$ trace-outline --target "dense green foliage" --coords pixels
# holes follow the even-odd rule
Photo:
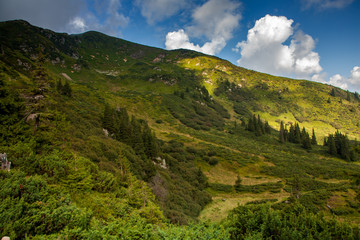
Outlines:
[[[326,220],[331,215],[344,221],[358,221],[360,201],[359,179],[360,167],[351,156],[360,153],[359,143],[351,140],[359,133],[359,106],[358,95],[320,84],[271,76],[244,69],[217,58],[186,50],[167,51],[136,44],[95,32],[74,35],[60,34],[32,26],[23,21],[0,22],[0,128],[0,152],[6,152],[12,164],[11,172],[0,171],[0,234],[16,239],[32,238],[38,239],[224,239],[272,237],[277,238],[288,236],[285,229],[294,237],[335,238],[358,237],[358,229],[344,226],[335,220]],[[198,222],[198,217],[205,207],[218,203],[219,196],[230,197],[228,201],[220,200],[225,205],[232,197],[242,199],[251,196],[246,207],[240,207],[223,223],[213,224]],[[325,147],[317,145],[317,140],[341,127],[350,136],[335,133],[330,155]],[[270,207],[261,203],[279,201]],[[313,129],[312,138],[305,129]],[[289,132],[281,121],[291,126]],[[298,121],[305,127],[301,130]],[[342,117],[334,116],[337,111]],[[319,211],[327,216],[317,215]]]
[[[289,131],[286,127],[284,129],[284,124],[282,121],[280,125],[279,136],[279,141],[283,143],[288,141],[288,142],[301,144],[303,148],[307,149],[311,149],[312,145],[316,145],[317,144],[316,137],[314,129],[313,128],[312,138],[310,138],[310,136],[304,127],[300,132],[300,127],[298,123],[295,123],[294,127],[291,123]]]
[[[360,235],[360,231],[359,227],[352,226],[332,220],[327,220],[320,214],[316,214],[309,212],[302,206],[298,204],[285,204],[284,206],[280,205],[273,209],[268,205],[241,206],[233,210],[229,217],[230,238],[233,239],[359,239]]]
[[[345,160],[348,161],[357,161],[359,157],[359,153],[357,152],[356,151],[356,146],[359,146],[359,143],[355,141],[351,144],[347,136],[338,131],[334,134],[329,134],[329,136],[328,137],[324,139],[324,144],[328,149],[328,153],[335,156],[339,156]]]

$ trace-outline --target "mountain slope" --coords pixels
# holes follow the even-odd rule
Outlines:
[[[7,187],[12,180],[29,188],[39,182],[59,195],[47,193],[29,202],[32,207],[42,201],[52,206],[49,195],[71,199],[72,205],[86,220],[76,220],[68,229],[80,228],[79,221],[90,227],[113,224],[122,229],[128,228],[126,221],[135,221],[134,232],[143,227],[142,222],[161,225],[165,221],[163,215],[172,222],[185,224],[195,220],[206,205],[201,217],[217,220],[223,219],[238,203],[269,201],[279,204],[295,200],[311,212],[321,211],[328,216],[334,215],[349,222],[359,222],[359,194],[358,181],[360,166],[355,162],[347,162],[327,153],[327,147],[315,145],[310,150],[293,143],[280,143],[278,138],[280,122],[284,121],[288,129],[297,122],[309,132],[314,128],[320,144],[323,137],[339,129],[353,139],[359,137],[360,106],[358,95],[318,83],[271,76],[237,67],[221,59],[186,50],[167,51],[140,45],[93,32],[76,35],[60,34],[32,26],[23,21],[0,22],[1,113],[2,127],[1,152],[7,152],[15,172],[20,171],[16,176],[3,174],[2,179]],[[245,127],[254,113],[273,127],[267,134],[256,135]],[[359,152],[358,142],[350,142],[354,152]],[[15,199],[21,198],[21,190],[10,196]],[[21,228],[17,237],[21,238],[27,232]],[[54,234],[62,229],[45,232],[41,234]],[[238,188],[234,187],[239,175],[241,182]],[[30,180],[24,176],[33,176]]]

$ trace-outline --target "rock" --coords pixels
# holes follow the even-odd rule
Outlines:
[[[26,122],[33,121],[35,121],[38,116],[38,113],[33,113],[35,114],[31,114],[27,117]]]
[[[107,129],[103,129],[104,134],[107,136],[109,136],[109,133]]]
[[[61,73],[61,75],[67,79],[67,80],[72,81],[71,77],[70,77],[65,73]]]

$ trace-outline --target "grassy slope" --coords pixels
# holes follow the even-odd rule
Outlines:
[[[251,133],[244,131],[234,135],[213,129],[209,131],[196,131],[185,126],[169,112],[165,101],[176,90],[183,91],[187,88],[195,88],[194,80],[205,86],[214,99],[221,103],[230,111],[231,120],[226,120],[226,129],[232,126],[232,120],[243,117],[233,111],[233,102],[228,99],[225,92],[216,97],[213,92],[222,81],[227,80],[252,92],[254,96],[244,102],[248,110],[269,121],[271,126],[278,130],[280,120],[293,122],[298,121],[309,130],[315,127],[318,138],[333,133],[337,127],[352,138],[359,138],[360,105],[351,95],[351,102],[346,100],[346,92],[336,88],[337,97],[328,95],[333,87],[317,83],[287,79],[268,75],[233,66],[229,62],[189,51],[166,51],[134,44],[93,32],[70,37],[71,44],[61,44],[61,38],[52,39],[46,31],[39,34],[37,29],[37,36],[46,49],[56,48],[61,50],[55,56],[51,56],[53,63],[47,62],[48,73],[53,77],[65,80],[62,73],[69,75],[75,98],[69,101],[56,103],[59,111],[64,113],[71,124],[68,137],[71,143],[67,146],[84,154],[88,143],[95,143],[105,147],[114,144],[111,139],[104,139],[99,117],[105,102],[109,103],[114,107],[126,107],[134,116],[147,120],[160,139],[167,140],[177,139],[187,146],[208,152],[215,149],[219,164],[211,166],[201,158],[194,159],[209,178],[209,182],[233,185],[238,174],[242,177],[244,186],[279,181],[283,184],[283,188],[289,187],[292,179],[297,176],[304,180],[303,195],[325,196],[327,200],[317,205],[326,212],[325,203],[340,202],[338,195],[342,195],[354,202],[353,192],[344,190],[351,187],[352,175],[360,172],[360,166],[327,156],[320,147],[308,152],[292,144],[280,145],[277,141],[275,131],[270,138],[266,136],[257,138]],[[268,191],[260,193],[223,193],[209,189],[215,200],[204,212],[201,218],[220,219],[226,215],[226,211],[240,203],[266,198],[281,200],[290,194],[282,190],[276,194]],[[17,64],[19,59],[23,62],[33,62],[20,50],[15,52],[1,64],[3,69],[13,65],[20,73],[25,70]],[[89,156],[105,168],[111,168],[99,151],[96,156]],[[322,185],[313,190],[307,185],[318,183],[318,179],[322,181],[333,181],[335,185]],[[12,39],[19,39],[13,45],[21,45],[23,38],[7,35]],[[350,214],[356,220],[360,214],[355,211]],[[218,210],[222,213],[214,218],[211,213]],[[37,45],[30,46],[34,54]],[[333,188],[324,193],[318,191]],[[81,57],[75,60],[74,54]],[[55,97],[52,101],[61,101]],[[20,78],[29,81],[25,76]],[[226,201],[218,200],[226,197]],[[346,209],[352,208],[345,204]],[[343,185],[342,180],[348,180]],[[56,57],[61,59],[58,63]],[[330,97],[331,103],[327,102]]]

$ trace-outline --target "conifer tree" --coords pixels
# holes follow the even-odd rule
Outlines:
[[[260,117],[260,115],[258,115],[257,123],[259,130],[257,131],[262,133],[260,134],[265,134],[264,124],[263,123]]]
[[[351,100],[350,92],[347,90],[347,96],[346,100],[350,102]]]
[[[235,183],[234,188],[236,192],[242,191],[241,190],[241,183],[242,181],[239,175],[238,175],[236,180]]]
[[[310,149],[312,148],[311,143],[311,141],[308,133],[306,132],[305,132],[303,137],[302,138],[302,147],[306,149]]]
[[[255,130],[255,124],[253,120],[253,119],[252,115],[250,118],[249,116],[247,128],[245,128],[249,131],[250,131],[254,132]]]
[[[335,88],[332,88],[330,95],[334,97],[336,96]]]
[[[317,142],[314,129],[313,128],[312,133],[311,144],[313,145],[317,145]]]
[[[279,140],[282,144],[283,143],[285,142],[284,133],[284,125],[283,121],[281,121],[280,126],[279,136]]]
[[[337,153],[337,151],[333,135],[329,135],[327,142],[328,144],[328,152],[332,155],[336,155]]]
[[[300,126],[297,122],[295,125],[295,129],[294,127],[295,131],[294,133],[295,139],[294,137],[295,143],[301,143],[301,133]]]
[[[62,89],[63,96],[64,95],[71,97],[72,93],[72,90],[70,85],[68,81],[67,79]]]
[[[358,92],[355,92],[355,99],[358,101],[360,101],[360,96]]]
[[[114,125],[113,112],[111,108],[107,103],[105,106],[103,118],[103,128],[107,130],[111,133],[114,133]]]
[[[58,79],[56,87],[57,91],[62,94],[62,91],[63,87],[61,79]]]
[[[285,142],[288,142],[289,140],[289,132],[285,126],[284,133],[284,138]]]
[[[267,120],[265,123],[264,129],[265,131],[265,133],[270,134],[271,132],[271,128]]]

